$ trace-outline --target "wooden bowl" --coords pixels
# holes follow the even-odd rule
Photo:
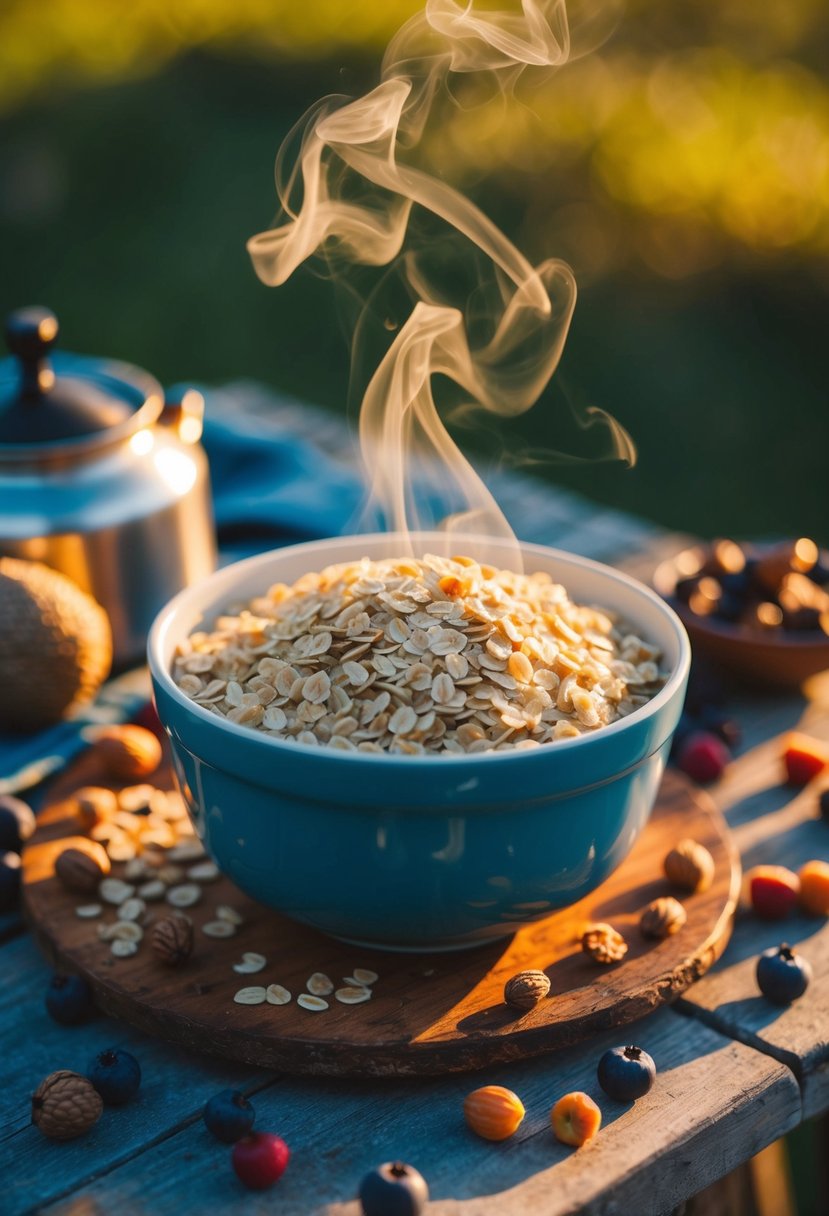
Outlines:
[[[693,650],[756,687],[797,689],[806,679],[829,668],[829,636],[810,631],[807,635],[781,629],[767,632],[697,614],[674,595],[677,579],[687,572],[687,559],[693,551],[686,551],[661,563],[653,573],[652,582],[655,590],[667,600],[684,624],[690,637]]]

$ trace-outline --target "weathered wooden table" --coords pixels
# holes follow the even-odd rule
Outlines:
[[[471,1076],[451,1076],[443,1080],[370,1082],[302,1080],[190,1055],[101,1018],[76,1028],[61,1028],[49,1019],[42,1003],[49,972],[23,927],[7,920],[1,952],[0,1018],[2,1058],[0,1097],[0,1211],[6,1216],[35,1211],[67,1216],[279,1211],[284,1216],[356,1216],[355,1188],[363,1173],[381,1161],[399,1157],[419,1166],[431,1186],[433,1216],[561,1216],[568,1212],[660,1216],[745,1162],[802,1121],[829,1108],[829,926],[803,917],[770,927],[748,918],[740,922],[722,961],[683,998],[621,1033],[653,1054],[660,1072],[652,1092],[632,1108],[614,1104],[597,1090],[595,1066],[603,1050],[621,1040],[618,1030],[578,1048]],[[747,700],[733,707],[746,732],[740,756],[713,794],[727,815],[747,867],[764,861],[798,866],[810,857],[829,857],[829,825],[818,821],[814,789],[796,793],[781,784],[776,734],[797,724],[829,738],[829,676],[810,701],[797,697]],[[62,1067],[83,1071],[94,1051],[111,1044],[128,1047],[140,1060],[145,1078],[137,1101],[105,1116],[89,1135],[66,1145],[47,1141],[29,1124],[30,1094],[43,1075]],[[621,564],[646,578],[660,556],[685,542],[567,495],[544,492],[525,536]],[[281,1133],[293,1150],[290,1167],[273,1192],[245,1192],[230,1168],[228,1149],[208,1135],[201,1120],[202,1104],[216,1091],[230,1085],[255,1096],[258,1126]],[[811,959],[816,977],[806,997],[786,1011],[775,1010],[757,995],[752,972],[758,951],[778,943],[782,933]],[[460,1107],[465,1093],[483,1083],[502,1083],[521,1094],[528,1113],[516,1136],[499,1146],[480,1141],[465,1129]],[[550,1132],[549,1109],[558,1096],[575,1088],[594,1093],[604,1109],[604,1126],[594,1143],[576,1153],[557,1143]]]

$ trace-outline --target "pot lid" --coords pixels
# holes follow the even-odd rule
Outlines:
[[[65,354],[50,355],[58,335],[58,322],[54,314],[46,308],[28,307],[13,312],[8,318],[5,329],[7,344],[13,357],[0,361],[0,445],[33,447],[93,437],[123,424],[140,410],[146,399],[144,374],[120,364],[111,365],[104,361]]]

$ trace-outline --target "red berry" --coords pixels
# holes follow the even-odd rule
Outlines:
[[[250,1189],[259,1190],[267,1189],[281,1177],[287,1166],[290,1154],[288,1147],[280,1137],[266,1132],[256,1132],[237,1141],[232,1151],[232,1165],[240,1181]]]
[[[699,784],[707,784],[719,779],[731,759],[731,754],[720,738],[708,731],[697,731],[688,736],[684,741],[678,753],[677,764],[680,769]]]
[[[745,877],[753,911],[760,917],[770,920],[782,919],[791,913],[797,904],[800,892],[800,880],[795,873],[782,866],[770,865],[761,865],[749,870]]]
[[[787,738],[783,756],[787,779],[790,784],[801,786],[805,785],[821,772],[829,763],[829,749],[819,741],[801,732],[792,732]]]

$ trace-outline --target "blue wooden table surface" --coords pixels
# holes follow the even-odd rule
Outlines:
[[[786,1011],[771,1011],[753,985],[753,961],[760,949],[776,943],[780,929],[744,919],[720,963],[680,1001],[645,1018],[626,1034],[653,1054],[660,1072],[652,1092],[633,1107],[616,1105],[598,1091],[594,1069],[603,1049],[620,1041],[618,1030],[574,1049],[476,1074],[424,1081],[355,1081],[297,1079],[187,1053],[101,1017],[75,1028],[62,1028],[48,1018],[42,1001],[50,973],[20,921],[7,917],[0,925],[0,1025],[3,1060],[0,1100],[0,1214],[10,1216],[37,1211],[64,1216],[279,1212],[285,1216],[356,1216],[355,1188],[364,1172],[381,1161],[400,1157],[418,1166],[431,1185],[431,1216],[561,1216],[576,1212],[660,1216],[766,1147],[802,1120],[829,1109],[829,932],[824,923],[795,918],[784,930],[812,961],[816,977],[806,997]],[[713,793],[729,818],[747,864],[829,859],[829,825],[818,822],[813,788],[797,796],[780,785],[777,734],[798,723],[829,740],[829,691],[817,686],[812,702],[798,696],[747,701],[735,708],[746,732],[741,757]],[[108,1108],[92,1132],[67,1144],[46,1140],[30,1123],[30,1096],[42,1077],[61,1067],[83,1072],[95,1052],[109,1045],[127,1046],[142,1062],[143,1082],[138,1098],[123,1109]],[[680,547],[682,541],[569,495],[546,491],[536,497],[525,537],[616,562],[645,577],[662,554]],[[255,1100],[258,1127],[281,1134],[293,1151],[288,1170],[273,1192],[245,1192],[230,1168],[230,1150],[211,1137],[200,1120],[205,1099],[226,1086],[242,1089]],[[461,1100],[470,1089],[487,1082],[505,1085],[521,1094],[528,1115],[513,1139],[495,1146],[476,1139],[464,1126]],[[548,1113],[557,1096],[578,1088],[599,1099],[605,1123],[594,1143],[576,1153],[563,1147],[551,1135]],[[513,481],[498,492],[509,513],[527,515],[526,485]]]

